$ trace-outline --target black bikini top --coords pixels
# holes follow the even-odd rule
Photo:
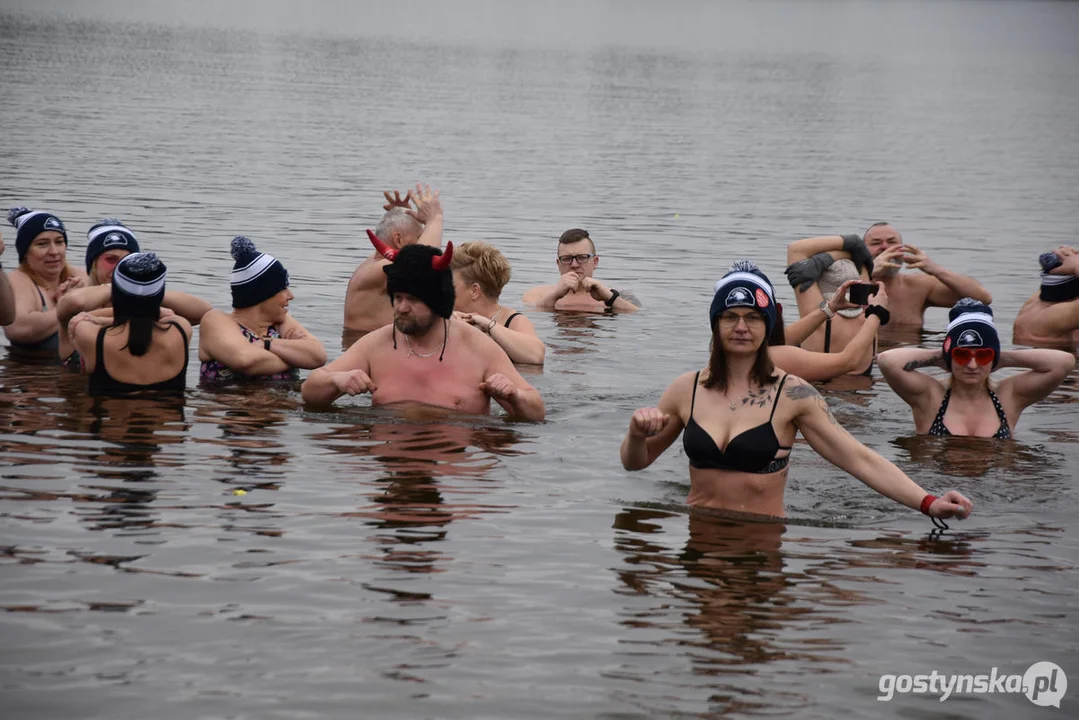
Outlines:
[[[188,360],[188,337],[181,327],[173,323],[165,323],[170,327],[175,327],[182,336],[184,343],[185,362],[183,367],[174,377],[154,383],[143,385],[116,380],[107,371],[104,360],[104,337],[108,328],[103,327],[99,330],[96,343],[96,351],[95,366],[89,377],[88,388],[88,394],[92,396],[115,395],[144,391],[182,393],[185,389]]]
[[[779,471],[788,465],[789,453],[779,459],[774,456],[781,450],[791,450],[791,446],[781,446],[775,432],[772,422],[786,375],[779,382],[771,414],[767,422],[746,430],[729,440],[725,451],[720,450],[711,436],[697,424],[693,417],[696,391],[699,380],[699,371],[695,377],[690,416],[683,433],[683,446],[692,467],[700,469],[719,469],[761,474],[767,474]]]

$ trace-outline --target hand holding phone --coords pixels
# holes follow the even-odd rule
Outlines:
[[[879,283],[857,283],[850,286],[848,290],[848,297],[851,303],[858,305],[865,305],[869,303],[869,299],[871,295],[875,295],[879,289]]]

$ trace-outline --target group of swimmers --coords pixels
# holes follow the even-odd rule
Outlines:
[[[232,312],[218,310],[191,294],[166,289],[166,265],[152,252],[142,252],[133,230],[110,218],[89,228],[85,274],[67,266],[67,229],[53,213],[16,208],[8,216],[17,231],[18,268],[6,276],[0,265],[0,318],[12,349],[52,353],[68,367],[89,376],[90,394],[118,394],[139,390],[184,391],[192,325],[200,325],[198,351],[201,382],[299,380],[299,369],[312,370],[300,387],[305,404],[325,407],[343,395],[370,393],[373,405],[415,402],[469,414],[488,414],[493,399],[513,418],[541,422],[546,415],[542,396],[520,375],[515,364],[543,364],[546,346],[527,317],[502,302],[500,294],[510,278],[510,264],[499,250],[486,242],[442,243],[443,215],[438,192],[420,184],[405,194],[386,192],[383,219],[368,235],[374,251],[354,272],[345,295],[344,325],[364,335],[329,364],[324,346],[289,313],[289,274],[280,261],[241,236],[232,240]],[[771,280],[751,261],[738,261],[715,285],[709,312],[712,341],[708,366],[676,377],[655,406],[634,411],[621,447],[622,466],[632,471],[646,468],[681,435],[690,468],[690,505],[782,517],[789,456],[798,431],[820,455],[887,497],[938,519],[967,516],[973,504],[957,490],[935,497],[842,428],[813,384],[847,374],[868,374],[876,360],[886,381],[912,408],[917,433],[1009,438],[1023,410],[1056,389],[1076,362],[1073,354],[1052,348],[1001,351],[988,293],[975,279],[942,268],[886,223],[873,224],[865,234],[802,239],[788,246],[786,275],[796,294],[800,318],[787,326]],[[557,242],[558,283],[527,290],[522,301],[539,309],[589,313],[633,313],[640,308],[631,294],[609,287],[594,276],[600,257],[588,231],[572,228]],[[1071,341],[1079,330],[1079,252],[1065,246],[1042,256],[1042,288],[1019,312],[1037,342]],[[951,307],[946,336],[940,348],[899,348],[877,353],[877,331],[890,322],[920,328],[929,306]],[[1004,366],[1027,369],[994,383],[991,372]],[[949,372],[945,382],[921,371],[932,366]]]

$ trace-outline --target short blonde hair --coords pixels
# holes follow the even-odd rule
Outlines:
[[[511,266],[503,254],[494,246],[484,242],[467,242],[455,248],[451,262],[451,268],[460,275],[466,283],[478,283],[484,295],[496,300],[511,277]]]

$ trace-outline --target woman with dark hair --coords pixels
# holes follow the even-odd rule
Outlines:
[[[116,265],[124,258],[141,250],[133,231],[120,220],[113,218],[106,218],[91,226],[87,234],[86,267],[89,278],[89,286],[76,289],[66,294],[56,305],[56,313],[60,330],[59,355],[65,367],[77,372],[82,372],[81,356],[71,345],[68,332],[68,324],[72,318],[82,312],[91,312],[110,306],[112,294],[110,284]],[[181,291],[167,290],[162,301],[162,306],[187,320],[192,325],[198,325],[202,316],[211,309],[211,305],[203,299]]]
[[[1021,414],[1030,405],[1044,398],[1057,387],[1074,367],[1076,360],[1071,353],[1050,349],[1037,349],[1002,351],[990,308],[971,298],[963,298],[950,310],[946,336],[940,349],[898,348],[881,353],[878,358],[882,373],[890,386],[912,408],[916,433],[940,436],[958,435],[1010,439]],[[990,382],[991,372],[1000,367],[1028,368],[1026,372],[1010,376],[996,383]],[[945,383],[918,370],[926,367],[938,367],[950,373],[949,381]]]
[[[15,303],[15,318],[4,326],[4,331],[13,349],[24,352],[33,357],[58,358],[59,332],[56,310],[57,303],[68,292],[85,284],[86,276],[68,265],[66,258],[67,246],[67,231],[61,220],[50,212],[17,207],[8,212],[8,220],[16,229],[16,245],[19,266],[8,276]]]
[[[768,337],[776,321],[776,305],[771,283],[752,263],[738,262],[716,285],[709,315],[712,331],[711,356],[707,368],[678,376],[666,390],[657,406],[635,410],[621,448],[621,460],[627,471],[646,468],[675,441],[684,428],[683,445],[689,459],[691,488],[687,503],[691,505],[776,516],[784,515],[784,495],[790,451],[799,430],[817,453],[886,497],[936,518],[967,517],[973,504],[957,491],[949,491],[939,498],[927,493],[893,464],[857,441],[838,424],[821,395],[805,380],[776,369],[769,355]]]
[[[135,253],[126,256],[114,268],[111,287],[112,308],[77,315],[68,322],[68,332],[75,349],[83,358],[84,372],[89,374],[89,395],[115,395],[145,390],[183,392],[185,386],[191,324],[161,306],[165,291],[166,266],[152,253]]]
[[[206,313],[201,322],[199,349],[201,363],[200,380],[207,383],[259,380],[290,381],[298,379],[298,370],[321,367],[326,361],[326,351],[321,342],[307,331],[288,311],[288,304],[294,297],[290,289],[289,274],[280,261],[271,255],[259,252],[251,239],[239,235],[232,240],[231,253],[235,261],[231,275],[232,313],[215,309]]]

